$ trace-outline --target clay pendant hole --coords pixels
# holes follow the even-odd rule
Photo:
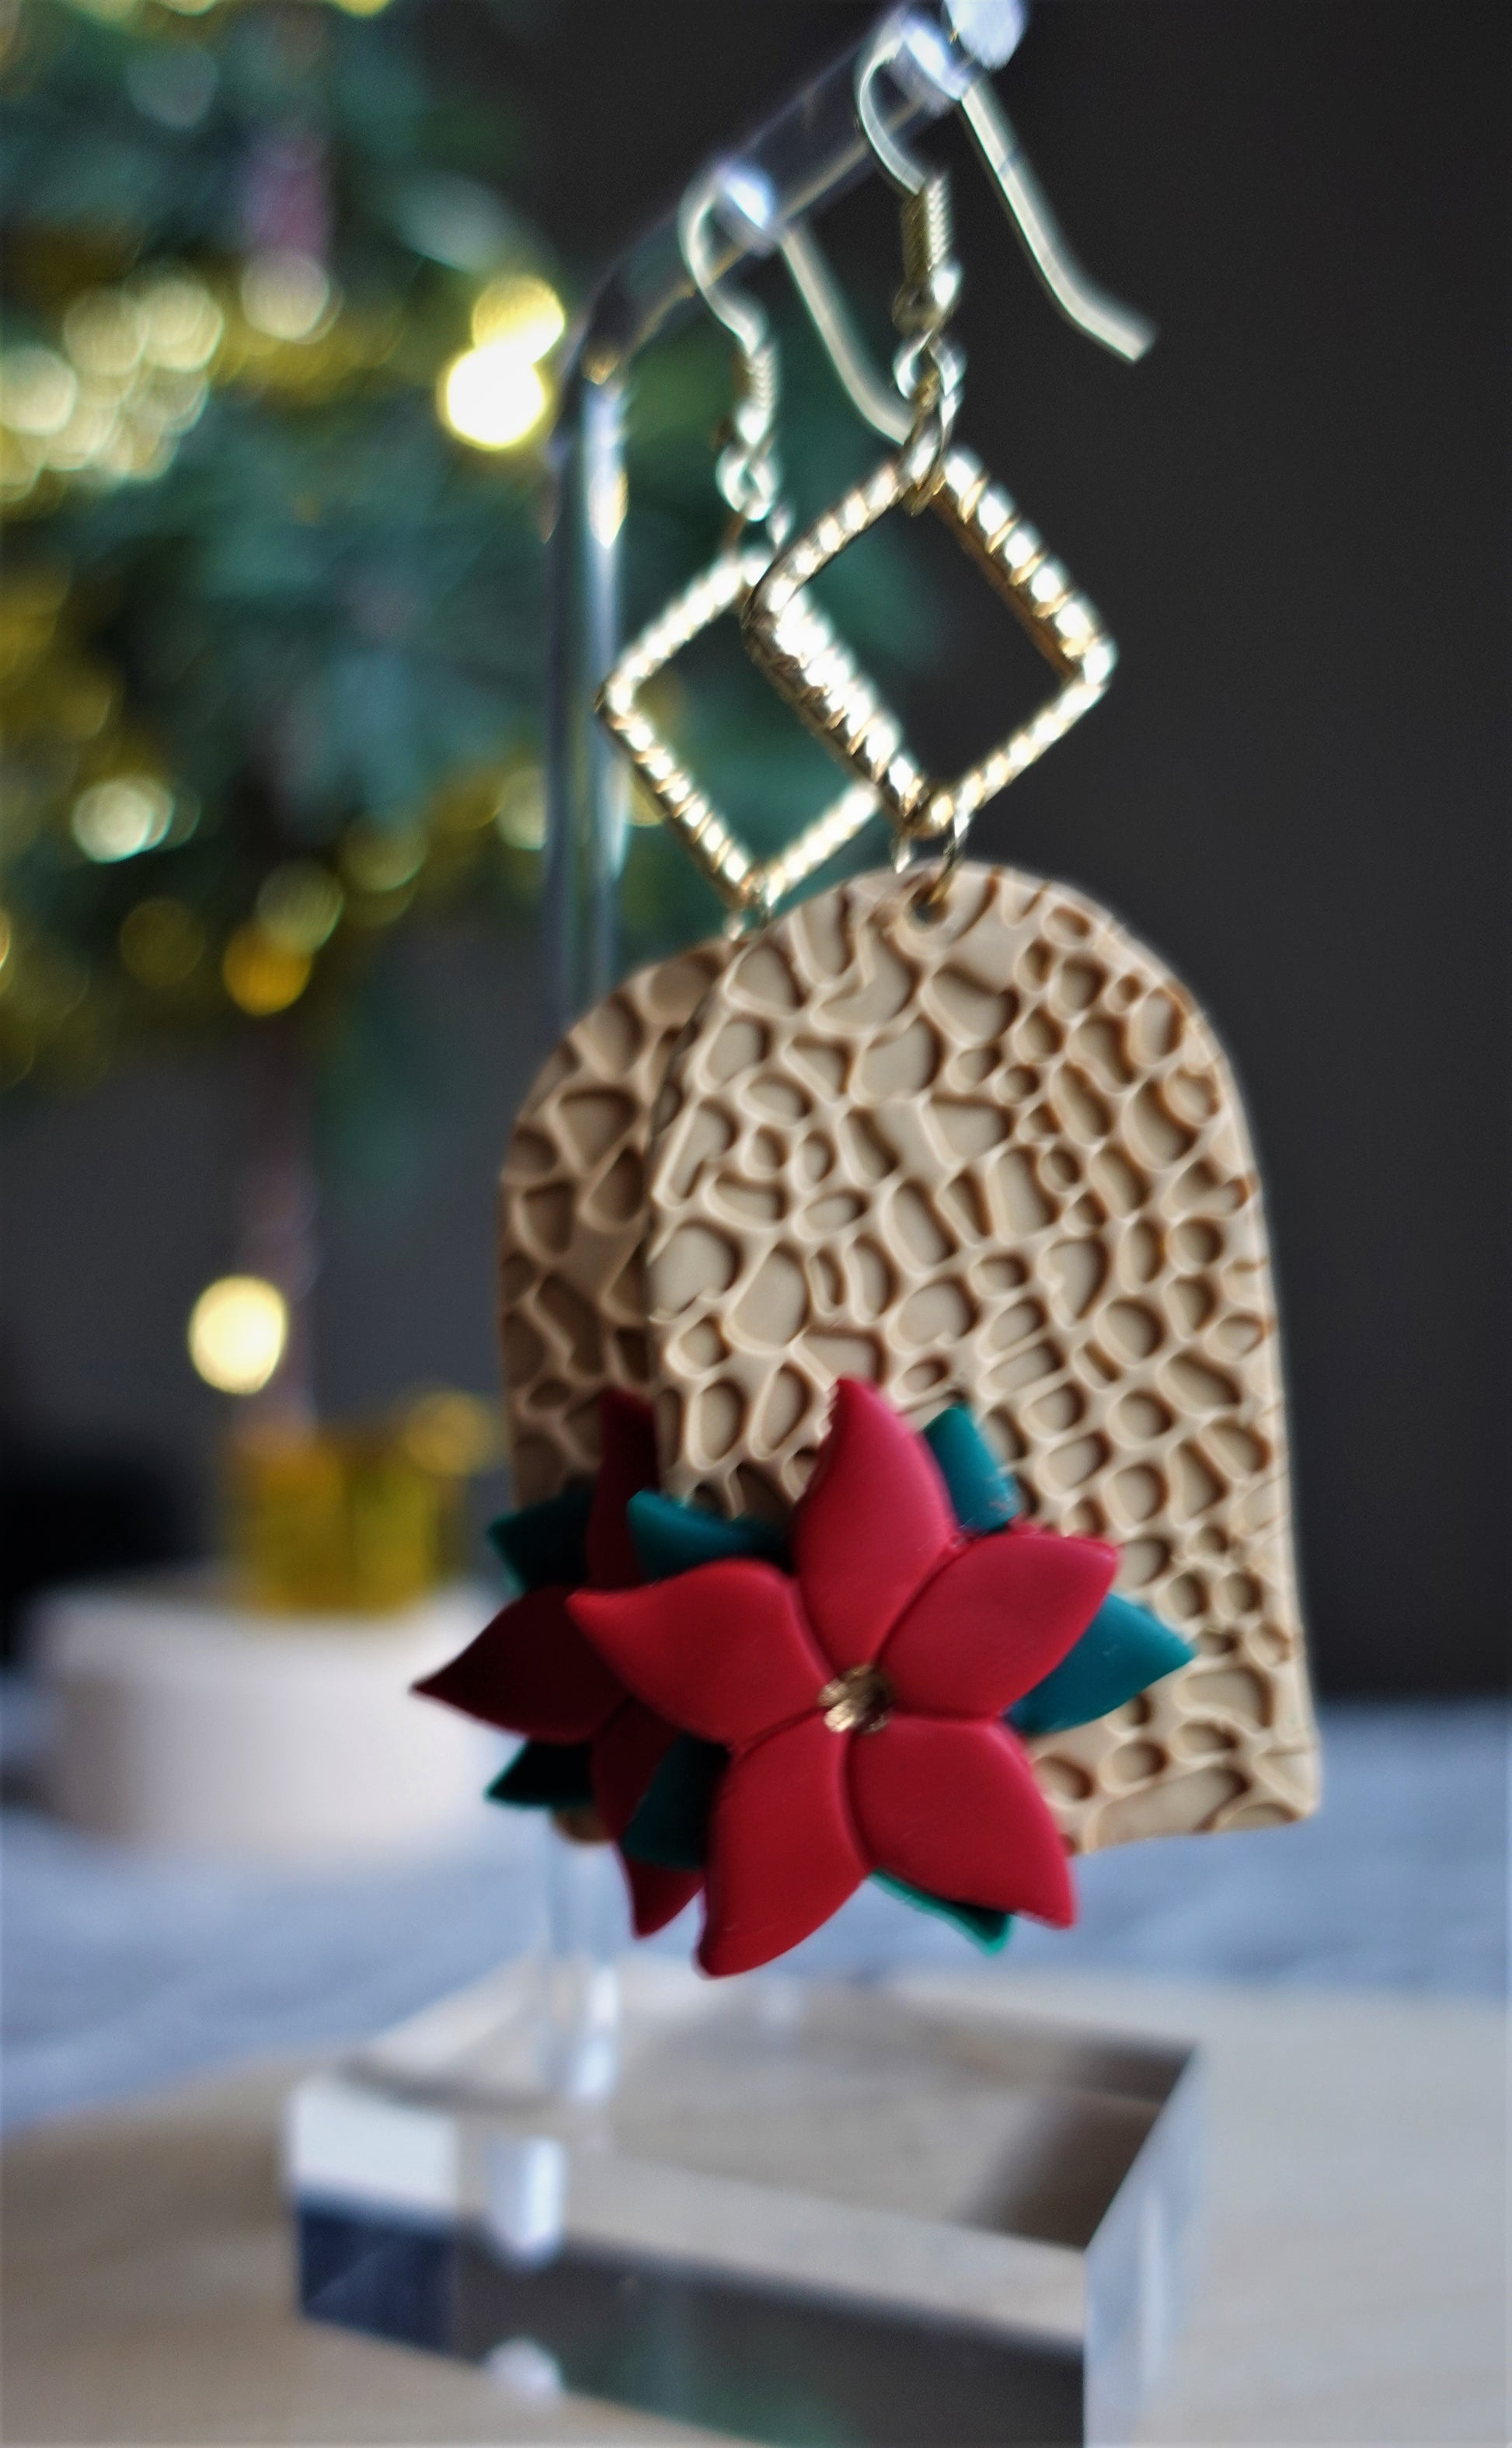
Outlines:
[[[894,1694],[889,1677],[876,1666],[865,1663],[851,1667],[825,1686],[817,1698],[827,1728],[838,1733],[868,1733],[879,1731],[890,1721]]]

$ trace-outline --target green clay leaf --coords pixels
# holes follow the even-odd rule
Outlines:
[[[560,1745],[527,1740],[507,1768],[487,1789],[488,1800],[523,1808],[567,1809],[593,1802],[589,1743]]]
[[[1191,1645],[1146,1611],[1120,1596],[1107,1597],[1086,1631],[1056,1668],[1010,1709],[1007,1721],[1018,1731],[1027,1736],[1053,1733],[1099,1719],[1193,1660],[1196,1654]]]
[[[592,1484],[575,1483],[544,1501],[497,1518],[488,1525],[487,1536],[522,1590],[528,1592],[546,1585],[582,1586],[586,1571],[584,1549],[587,1521],[594,1492]]]
[[[1004,1528],[1016,1518],[1021,1509],[1019,1494],[1011,1476],[1002,1467],[967,1406],[954,1404],[935,1416],[922,1431],[940,1470],[960,1525],[967,1534],[980,1537]]]
[[[639,1860],[669,1869],[694,1870],[702,1868],[707,1851],[707,1825],[716,1788],[729,1758],[724,1748],[680,1733],[669,1748],[621,1840],[623,1850]]]
[[[950,1922],[986,1953],[998,1953],[1006,1945],[1012,1930],[1012,1917],[1005,1912],[938,1898],[881,1871],[871,1873],[874,1884],[920,1910]]]
[[[728,1520],[651,1491],[641,1491],[629,1500],[628,1521],[639,1559],[648,1581],[663,1580],[706,1564],[735,1558],[752,1558],[780,1565],[786,1561],[786,1545],[780,1531],[748,1514]]]

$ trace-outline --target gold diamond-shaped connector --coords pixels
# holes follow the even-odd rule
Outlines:
[[[814,607],[805,592],[818,574],[896,506],[916,507],[928,453],[907,450],[891,456],[775,556],[748,597],[741,626],[753,657],[804,722],[858,777],[875,788],[890,825],[905,837],[962,836],[972,816],[1076,723],[1106,691],[1118,653],[1094,610],[1002,488],[965,449],[948,451],[927,500],[1013,611],[1063,684],[1046,704],[951,783],[926,775],[902,737],[900,727],[843,648],[814,651]]]
[[[763,862],[753,856],[678,759],[638,701],[645,685],[685,645],[721,616],[739,607],[769,564],[768,548],[751,545],[728,549],[674,599],[624,652],[599,691],[597,712],[641,775],[662,816],[732,910],[768,913],[851,841],[880,807],[880,794],[874,783],[858,777],[781,853]],[[826,686],[865,710],[868,723],[890,729],[895,746],[900,736],[822,613],[813,605],[798,606],[791,627],[810,667],[824,672]]]

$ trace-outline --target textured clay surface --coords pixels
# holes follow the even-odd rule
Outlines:
[[[526,1504],[545,1498],[599,1463],[597,1396],[606,1387],[644,1392],[647,1380],[644,1295],[639,1253],[644,1227],[644,1162],[651,1115],[676,1039],[735,947],[715,940],[633,975],[579,1021],[549,1059],[524,1101],[507,1154],[501,1182],[501,1331],[516,1501]]]
[[[783,1514],[806,1483],[836,1377],[870,1378],[920,1425],[951,1396],[970,1403],[1040,1518],[1058,1530],[1112,1537],[1123,1550],[1120,1586],[1196,1642],[1195,1663],[1105,1720],[1035,1744],[1038,1774],[1073,1850],[1092,1850],[1146,1835],[1281,1824],[1315,1807],[1317,1765],[1291,1547],[1289,1482],[1275,1315],[1258,1180],[1233,1077],[1205,1020],[1163,966],[1101,908],[1066,888],[1008,870],[962,866],[931,921],[894,875],[871,875],[819,895],[737,949],[671,1056],[650,1156],[645,1291],[663,1464],[668,1490],[721,1510]]]

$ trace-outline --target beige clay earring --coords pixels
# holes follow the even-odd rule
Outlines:
[[[520,1109],[501,1177],[500,1325],[515,1503],[543,1501],[599,1466],[600,1394],[614,1391],[648,1393],[641,1249],[645,1221],[644,1160],[653,1112],[675,1042],[734,948],[718,939],[632,974],[572,1026],[539,1074]]]
[[[837,1378],[870,1379],[918,1427],[950,1401],[967,1404],[1047,1527],[1120,1542],[1120,1588],[1196,1644],[1196,1660],[1101,1721],[1034,1744],[1040,1781],[1073,1849],[1095,1849],[1142,1835],[1271,1825],[1307,1815],[1317,1800],[1317,1758],[1292,1552],[1286,1430],[1273,1296],[1259,1182],[1234,1079],[1205,1017],[1161,962],[1085,895],[1011,870],[961,865],[930,910],[916,880],[869,875],[814,897],[736,953],[676,1049],[648,1165],[647,1305],[663,1485],[719,1513],[783,1517],[805,1486]]]
[[[668,1494],[726,1515],[785,1517],[807,1484],[836,1381],[865,1378],[920,1428],[950,1402],[967,1405],[1048,1528],[1119,1542],[1120,1588],[1195,1644],[1195,1659],[1105,1718],[1035,1742],[1037,1775],[1072,1849],[1092,1850],[1144,1835],[1273,1825],[1315,1807],[1319,1770],[1293,1567],[1284,1402],[1260,1187],[1234,1077],[1196,1001],[1154,954],[1087,896],[1013,870],[957,865],[973,813],[1097,701],[1117,653],[1089,606],[979,465],[950,445],[963,363],[944,333],[958,290],[945,185],[879,136],[867,102],[886,44],[862,61],[857,108],[884,165],[905,191],[906,262],[897,383],[911,411],[909,435],[870,479],[777,555],[749,599],[742,627],[756,661],[852,775],[873,782],[900,845],[940,843],[946,855],[922,876],[867,876],[817,895],[737,951],[678,1043],[649,1150],[646,1301],[662,1480]],[[895,504],[940,513],[1061,674],[1057,697],[983,762],[950,783],[932,779],[805,642],[806,586],[823,565]]]

